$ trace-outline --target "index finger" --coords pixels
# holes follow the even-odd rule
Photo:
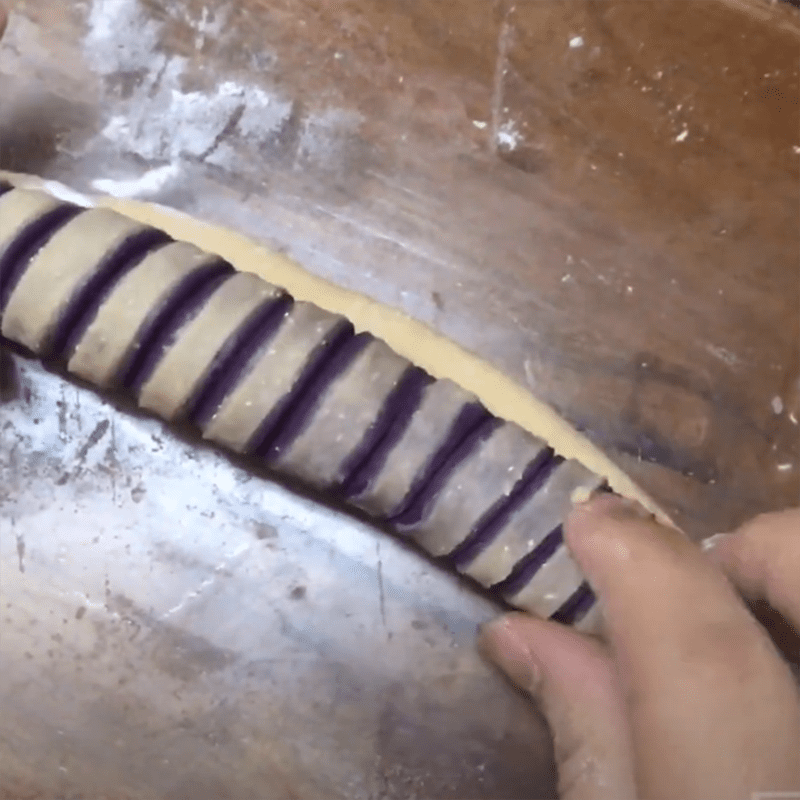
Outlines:
[[[789,669],[722,573],[704,558],[698,548],[679,532],[659,525],[651,517],[610,495],[579,506],[567,520],[565,539],[604,607],[606,628],[627,696],[638,768],[639,791],[643,796],[736,797],[758,791],[795,789],[800,778],[800,699]]]

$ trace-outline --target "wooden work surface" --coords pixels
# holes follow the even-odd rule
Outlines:
[[[507,371],[599,443],[695,537],[729,528],[757,512],[794,504],[800,492],[800,181],[800,16],[789,6],[746,1],[505,2],[501,0],[241,0],[237,3],[214,0],[28,0],[17,3],[0,54],[0,168],[40,174],[79,189],[150,199],[238,229],[291,255],[310,270],[408,312]]]

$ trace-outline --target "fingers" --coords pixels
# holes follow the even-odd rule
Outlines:
[[[800,508],[786,511],[760,515],[739,528],[735,533],[718,538],[709,552],[711,559],[717,563],[746,598],[766,600],[800,633]]]
[[[721,572],[703,556],[698,548],[677,531],[660,526],[642,509],[608,495],[577,507],[566,524],[565,539],[604,606],[607,633],[613,649],[630,716],[638,791],[644,797],[746,797],[757,791],[787,791],[800,785],[800,698],[788,668]]]
[[[479,644],[484,654],[502,669],[518,687],[531,694],[541,707],[553,735],[559,780],[559,797],[563,800],[622,800],[635,797],[630,739],[623,698],[608,654],[599,642],[565,627],[521,614],[511,614],[485,627],[481,632]]]

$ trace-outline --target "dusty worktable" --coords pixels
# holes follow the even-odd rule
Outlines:
[[[38,173],[76,187],[150,199],[232,226],[285,251],[317,273],[403,309],[505,369],[600,443],[696,536],[726,528],[754,512],[795,502],[800,485],[800,369],[798,60],[800,24],[793,8],[751,2],[490,3],[485,0],[327,3],[314,0],[250,0],[238,3],[32,0],[19,4],[1,51],[0,168]],[[2,655],[7,668],[0,697],[0,790],[9,794],[201,797],[515,797],[551,791],[546,736],[524,705],[480,664],[470,646],[475,623],[493,613],[492,606],[405,550],[345,517],[246,475],[217,455],[173,438],[152,421],[129,416],[30,364],[18,362],[20,389],[1,408]]]

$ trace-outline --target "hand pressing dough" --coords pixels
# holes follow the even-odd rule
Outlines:
[[[0,274],[21,273],[1,314],[3,333],[47,357],[49,337],[62,341],[71,370],[103,387],[119,381],[137,393],[140,404],[169,420],[184,416],[200,427],[204,436],[236,451],[255,453],[281,472],[298,477],[319,488],[331,488],[414,539],[431,554],[450,557],[452,564],[520,607],[593,627],[600,616],[563,542],[561,526],[575,498],[607,483],[619,493],[639,500],[666,522],[666,516],[604,455],[542,403],[493,367],[401,313],[310,275],[294,263],[236,234],[148,204],[102,198],[91,200],[99,208],[59,223],[39,242],[42,215],[66,213],[42,193],[13,191],[0,194]],[[8,175],[16,187],[42,187],[37,179]],[[188,244],[174,244],[151,225]],[[195,248],[219,254],[225,261],[206,255]]]

